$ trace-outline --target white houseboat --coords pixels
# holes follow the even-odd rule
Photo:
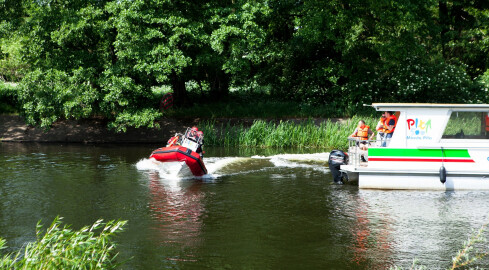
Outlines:
[[[386,147],[381,147],[379,142],[371,142],[367,151],[360,151],[354,141],[349,148],[349,163],[340,167],[342,172],[346,172],[350,178],[358,178],[359,187],[369,189],[419,189],[442,190],[489,190],[489,104],[422,104],[400,103],[375,103],[371,105],[378,111],[388,111],[395,112],[398,117],[394,133]]]

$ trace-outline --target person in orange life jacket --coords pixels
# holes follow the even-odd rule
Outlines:
[[[383,123],[384,125],[385,118],[385,114],[383,113],[377,124],[376,128],[377,134],[377,145],[380,146],[379,142],[380,143],[383,140],[385,135],[384,130]]]
[[[168,147],[176,145],[180,145],[180,136],[177,134],[174,135],[176,136],[171,137],[168,141],[166,146]]]
[[[366,123],[362,120],[360,120],[357,127],[353,133],[349,136],[351,137],[358,138],[356,139],[360,140],[358,144],[361,150],[367,150],[367,144],[369,139],[371,140],[375,134],[373,132],[370,128],[370,127],[364,124]],[[369,137],[370,134],[370,139]]]
[[[394,132],[395,128],[395,127],[397,123],[397,119],[393,113],[394,112],[387,111],[385,113],[384,111],[385,119],[383,125],[384,139],[386,140],[390,140],[390,137],[391,139]],[[386,142],[385,140],[382,144],[383,148],[384,147],[386,146]]]
[[[485,113],[485,128],[486,138],[489,138],[489,113]]]

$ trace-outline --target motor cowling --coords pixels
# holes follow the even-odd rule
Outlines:
[[[339,184],[343,184],[343,178],[347,179],[347,175],[341,172],[340,170],[340,166],[348,164],[348,154],[340,150],[332,150],[330,153],[328,162],[331,173],[332,174],[334,183]]]

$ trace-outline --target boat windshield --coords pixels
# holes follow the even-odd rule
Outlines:
[[[200,144],[201,145],[202,145],[203,139],[203,135],[201,132],[200,134],[188,127],[184,135],[182,143],[182,146],[186,147],[192,150],[192,151],[196,151]]]
[[[461,112],[457,111],[453,111],[449,119],[446,127],[442,137],[444,139],[485,139],[489,138],[489,112],[469,112],[465,111]]]

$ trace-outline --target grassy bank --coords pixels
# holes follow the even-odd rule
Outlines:
[[[205,145],[210,146],[259,147],[311,147],[327,149],[346,149],[348,145],[347,138],[355,129],[360,119],[362,119],[374,129],[376,124],[377,118],[369,117],[362,117],[355,116],[346,121],[338,122],[334,122],[327,120],[315,125],[314,120],[309,120],[297,123],[290,121],[281,121],[277,122],[273,121],[256,120],[249,128],[241,124],[236,125],[226,124],[217,124],[213,121],[208,121],[200,125],[201,130],[203,130],[205,135]]]

